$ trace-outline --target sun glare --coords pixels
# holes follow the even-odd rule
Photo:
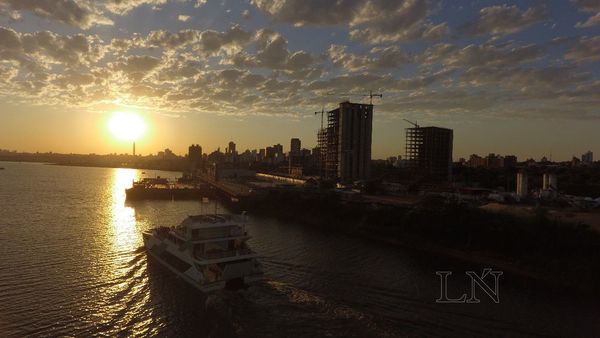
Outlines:
[[[109,121],[108,126],[111,133],[115,138],[126,141],[134,141],[141,137],[146,130],[146,124],[144,120],[139,115],[132,113],[122,112],[118,112],[113,114]]]

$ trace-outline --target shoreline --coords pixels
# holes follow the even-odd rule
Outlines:
[[[543,286],[582,293],[591,296],[600,296],[598,285],[599,276],[595,268],[599,259],[598,253],[593,254],[593,250],[599,246],[596,232],[570,224],[556,224],[548,220],[541,224],[539,219],[516,218],[510,215],[499,215],[470,210],[457,212],[447,211],[437,212],[447,218],[464,218],[468,223],[469,213],[478,213],[480,218],[487,219],[491,225],[483,226],[467,242],[444,237],[448,231],[469,232],[472,228],[467,224],[459,229],[452,229],[452,220],[446,224],[430,214],[436,211],[434,207],[426,207],[426,211],[413,217],[420,226],[415,229],[409,224],[405,224],[399,215],[415,213],[415,207],[377,208],[373,209],[341,203],[334,203],[322,207],[313,205],[314,209],[306,206],[306,201],[285,201],[285,198],[276,198],[279,203],[270,200],[262,203],[270,208],[258,207],[247,210],[260,215],[287,221],[293,221],[303,225],[341,233],[350,236],[433,255],[440,255],[446,258],[485,267],[492,267],[533,282],[539,282]],[[519,244],[524,247],[531,236],[546,231],[554,235],[545,235],[544,241],[563,241],[560,246],[548,247],[532,245],[531,249],[522,253],[498,250],[505,245],[516,245],[506,239],[523,237]],[[581,245],[584,249],[568,251],[574,240],[587,235],[594,237]],[[500,231],[498,240],[495,236],[495,227],[510,233],[508,237]],[[500,242],[487,246],[485,239]],[[512,219],[519,220],[516,224],[509,223]],[[558,254],[550,252],[556,248]],[[476,243],[483,238],[483,243]]]
[[[182,170],[168,169],[162,169],[154,167],[136,166],[125,166],[103,165],[92,164],[78,163],[67,163],[53,162],[35,161],[19,160],[21,161],[11,160],[0,160],[0,162],[9,163],[32,163],[45,165],[58,166],[76,167],[89,168],[98,168],[121,169],[125,169],[148,170],[160,171],[182,173]]]

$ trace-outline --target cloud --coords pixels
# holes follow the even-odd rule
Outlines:
[[[434,24],[426,20],[431,11],[432,4],[426,0],[412,0],[396,1],[374,0],[369,1],[353,0],[325,1],[313,0],[253,0],[252,4],[278,21],[287,22],[297,26],[310,25],[328,26],[333,25],[345,25],[351,28],[350,37],[369,43],[376,43],[422,39],[436,39],[448,33],[447,23]]]
[[[187,22],[191,17],[187,15],[178,15],[178,20],[182,22]]]
[[[498,85],[507,88],[515,89],[523,93],[530,93],[533,97],[542,93],[549,93],[550,97],[557,90],[563,90],[567,88],[581,83],[589,79],[589,76],[583,73],[577,72],[575,68],[570,66],[552,66],[537,68],[495,67],[472,67],[466,70],[462,76],[462,82],[477,86],[490,85]]]
[[[402,64],[410,63],[413,57],[401,51],[397,46],[379,47],[373,48],[368,55],[359,55],[347,52],[347,47],[340,45],[331,45],[327,52],[329,57],[335,66],[341,67],[345,70],[351,72],[367,70],[372,70],[374,71],[401,67]]]
[[[80,34],[70,35],[61,35],[47,31],[43,31],[31,33],[19,33],[9,28],[0,27],[0,59],[12,59],[31,66],[36,65],[39,67],[49,63],[56,63],[61,64],[66,68],[76,67],[81,64],[89,64],[103,57],[104,53],[104,49],[97,46],[99,39],[97,36]]]
[[[108,11],[122,15],[127,13],[132,10],[138,7],[146,5],[151,5],[155,6],[164,5],[168,0],[102,0],[106,2],[105,6]]]
[[[520,64],[537,60],[543,56],[543,49],[536,45],[527,45],[523,46],[508,44],[498,46],[491,44],[485,44],[481,45],[471,44],[461,48],[455,45],[445,43],[434,45],[425,50],[423,54],[418,57],[418,61],[424,64],[441,64],[454,67],[458,66],[463,67],[490,66],[496,66],[513,67]]]
[[[183,30],[176,33],[172,33],[167,31],[161,30],[156,31],[151,31],[147,36],[142,44],[146,46],[153,47],[158,47],[166,49],[173,49],[185,47],[191,44],[196,43],[199,41],[202,32],[195,30]]]
[[[578,40],[572,48],[564,55],[565,59],[573,61],[579,63],[583,63],[596,62],[600,61],[600,36],[593,37],[583,37]]]
[[[498,35],[505,35],[518,32],[538,22],[545,20],[547,16],[545,8],[540,6],[529,8],[524,11],[520,10],[516,5],[509,6],[507,4],[482,8],[479,13],[479,17],[476,21],[466,25],[461,30],[466,33],[473,35],[489,34]]]
[[[59,76],[58,76],[54,82],[60,87],[64,89],[75,88],[92,84],[95,80],[95,78],[92,74],[88,73],[80,72],[68,72],[64,74]]]
[[[0,27],[0,50],[4,51],[9,50],[18,50],[22,48],[20,37],[19,33],[10,28]]]
[[[336,98],[320,99],[322,93],[366,92],[370,89],[384,92],[384,98],[378,106],[378,113],[393,115],[399,112],[417,112],[430,116],[469,114],[480,116],[543,116],[545,108],[551,116],[570,118],[593,118],[600,100],[596,76],[586,64],[598,61],[598,37],[559,38],[547,43],[534,44],[491,37],[486,43],[468,36],[463,40],[458,36],[443,43],[422,42],[405,45],[398,42],[445,36],[449,29],[446,23],[433,23],[431,16],[436,10],[433,1],[354,1],[346,0],[328,1],[254,0],[255,4],[275,20],[299,25],[342,26],[352,39],[375,44],[369,47],[352,41],[338,42],[318,51],[320,44],[311,44],[310,50],[299,47],[280,32],[265,28],[250,32],[237,25],[221,31],[188,29],[176,31],[157,29],[146,34],[119,32],[116,39],[104,39],[89,33],[66,35],[43,31],[27,33],[0,26],[0,94],[16,100],[64,106],[89,107],[115,102],[172,113],[206,112],[228,114],[296,115],[301,111],[309,112]],[[476,22],[482,24],[487,34],[502,35],[528,27],[524,20],[504,20],[501,14],[493,24],[479,12]],[[93,13],[114,17],[153,1],[109,2],[122,7],[114,13],[107,9],[109,1],[102,0],[87,8]],[[561,59],[551,52],[559,46],[567,50]],[[530,18],[529,9],[517,9],[521,18]],[[515,11],[515,6],[496,6],[507,12]],[[314,8],[339,10],[335,11],[314,11]],[[14,10],[2,0],[7,10]],[[308,29],[310,33],[323,31]]]
[[[151,75],[151,71],[155,69],[160,63],[162,59],[151,56],[143,55],[145,56],[130,56],[110,65],[114,70],[123,72],[127,77],[135,81],[138,81]]]
[[[250,54],[243,52],[232,54],[230,58],[221,61],[222,64],[232,64],[238,67],[248,67],[246,68],[260,67],[275,70],[281,70],[291,72],[296,72],[305,70],[313,64],[315,60],[311,54],[304,51],[299,51],[291,52],[288,48],[288,41],[280,34],[269,29],[260,29],[252,38],[256,48],[256,54]]]
[[[438,39],[448,34],[448,28],[446,23],[442,23],[435,25],[425,20],[430,12],[430,2],[423,0],[407,0],[402,2],[388,2],[384,1],[376,2],[365,2],[365,5],[361,7],[357,14],[349,24],[353,28],[350,32],[351,38],[371,43],[378,43],[400,41],[406,41],[422,39]]]
[[[211,30],[202,31],[194,30],[184,30],[174,33],[162,30],[150,32],[145,40],[144,45],[148,47],[158,47],[170,50],[192,46],[194,50],[201,52],[206,55],[213,55],[223,50],[227,52],[231,52],[238,49],[250,40],[251,34],[243,30],[239,26],[235,26],[224,32],[220,32]]]
[[[578,22],[575,26],[579,28],[585,28],[600,25],[600,1],[594,0],[572,0],[576,7],[578,7],[581,11],[595,13],[595,14],[590,17],[584,22]]]
[[[234,26],[227,31],[221,32],[210,30],[203,31],[200,35],[199,46],[199,50],[207,54],[213,54],[223,49],[229,52],[239,49],[239,47],[250,40],[251,34],[243,30],[238,26]]]
[[[102,14],[99,10],[90,3],[86,1],[66,0],[0,0],[0,5],[9,8],[14,11],[28,11],[38,16],[58,21],[70,25],[84,29],[89,28],[94,25],[110,25],[114,23]]]

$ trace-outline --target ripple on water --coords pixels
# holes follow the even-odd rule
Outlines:
[[[157,225],[176,225],[187,215],[214,208],[194,201],[156,201],[125,204],[123,191],[142,172],[130,169],[82,168],[20,163],[1,163],[7,170],[0,175],[0,258],[0,331],[2,336],[183,336],[206,337],[234,336],[245,337],[283,336],[305,337],[324,336],[437,336],[450,333],[459,336],[476,336],[527,335],[539,331],[546,334],[587,336],[600,330],[598,305],[588,300],[531,295],[533,290],[502,289],[502,303],[496,306],[464,307],[440,307],[433,303],[439,289],[435,272],[437,265],[417,258],[407,252],[354,238],[266,218],[257,218],[247,227],[251,235],[250,245],[262,255],[267,280],[243,291],[218,293],[227,311],[205,307],[206,297],[148,258],[143,248],[142,231]],[[148,176],[174,177],[179,174],[148,171]]]

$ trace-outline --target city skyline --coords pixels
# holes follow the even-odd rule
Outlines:
[[[137,153],[148,154],[167,148],[183,155],[190,144],[201,144],[206,153],[235,141],[240,151],[281,143],[287,150],[290,138],[300,138],[305,149],[316,147],[320,117],[313,112],[333,109],[347,97],[353,102],[368,102],[368,98],[344,95],[348,93],[363,94],[371,90],[384,94],[382,99],[374,98],[372,159],[404,155],[405,118],[423,125],[454,129],[454,160],[474,154],[515,154],[519,159],[549,157],[555,160],[568,160],[589,150],[599,154],[600,100],[600,7],[596,2],[582,0],[545,3],[534,1],[453,2],[449,1],[344,1],[331,3],[287,0],[221,1],[178,1],[156,0],[116,1],[30,1],[0,0],[0,96],[3,101],[0,116],[0,148],[29,152],[96,153],[130,153],[131,143],[109,137],[107,123],[115,112],[133,112],[143,117],[149,128],[137,143]]]

